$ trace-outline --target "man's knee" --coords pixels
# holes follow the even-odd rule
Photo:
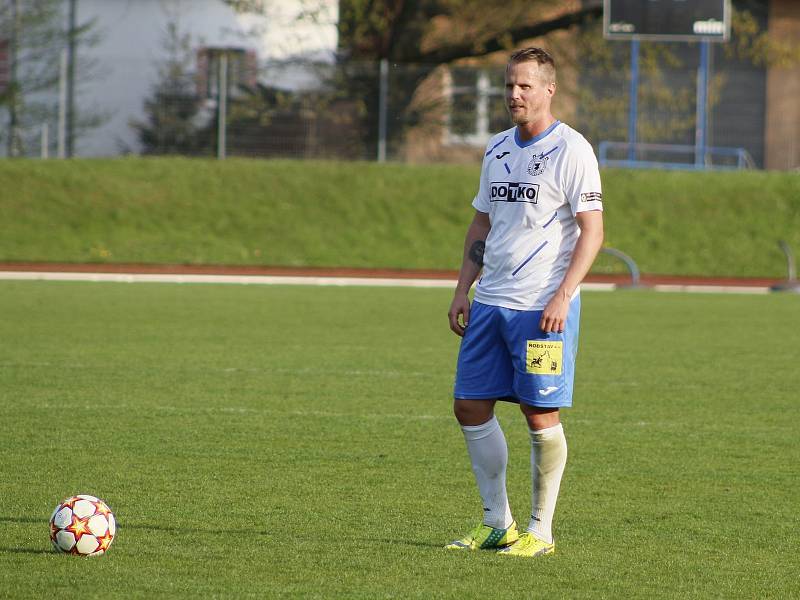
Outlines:
[[[520,403],[520,408],[524,415],[530,429],[536,431],[549,428],[560,424],[560,417],[559,408],[550,408],[536,407]]]
[[[455,399],[453,407],[455,416],[461,426],[473,426],[480,425],[492,419],[495,400],[473,400]]]

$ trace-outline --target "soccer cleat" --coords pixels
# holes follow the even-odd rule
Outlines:
[[[515,543],[507,547],[498,550],[498,554],[502,554],[508,556],[535,557],[554,553],[555,549],[554,543],[550,543],[543,541],[529,532],[523,532]]]
[[[484,524],[480,524],[468,533],[465,537],[447,544],[444,548],[458,550],[499,549],[514,543],[519,537],[518,527],[515,521],[507,528],[493,528]]]

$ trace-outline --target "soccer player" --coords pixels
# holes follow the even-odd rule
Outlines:
[[[478,193],[472,203],[476,211],[466,234],[462,267],[448,315],[451,329],[462,338],[458,359],[454,391],[454,412],[462,430],[483,506],[483,520],[464,537],[445,546],[451,549],[495,549],[507,556],[532,557],[554,553],[552,522],[568,449],[558,410],[571,405],[580,311],[579,285],[589,270],[603,242],[601,183],[596,159],[590,144],[575,130],[551,116],[551,102],[557,88],[554,59],[543,49],[527,48],[513,53],[505,70],[505,99],[514,126],[490,139],[483,162]],[[518,402],[529,428],[531,443],[532,507],[529,525],[521,535],[511,513],[506,490],[507,443],[493,410],[497,400]],[[467,294],[482,270],[471,305]]]

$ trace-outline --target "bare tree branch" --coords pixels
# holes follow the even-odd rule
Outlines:
[[[551,32],[572,27],[602,16],[602,3],[596,2],[590,6],[574,12],[566,14],[554,19],[533,24],[525,24],[501,33],[491,39],[477,43],[473,42],[437,48],[427,52],[405,53],[401,56],[392,57],[396,60],[401,61],[427,63],[447,63],[462,58],[486,55],[501,50],[507,49],[509,43],[514,44],[524,40],[539,37]]]

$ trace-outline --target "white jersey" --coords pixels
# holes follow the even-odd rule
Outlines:
[[[543,133],[528,141],[520,141],[515,127],[494,136],[489,142],[483,163],[479,190],[472,204],[477,211],[488,213],[492,225],[485,246],[483,273],[476,288],[474,299],[481,303],[521,310],[540,310],[544,308],[564,278],[580,231],[575,216],[579,211],[602,210],[601,184],[597,161],[591,146],[581,134],[565,124],[557,121]]]

